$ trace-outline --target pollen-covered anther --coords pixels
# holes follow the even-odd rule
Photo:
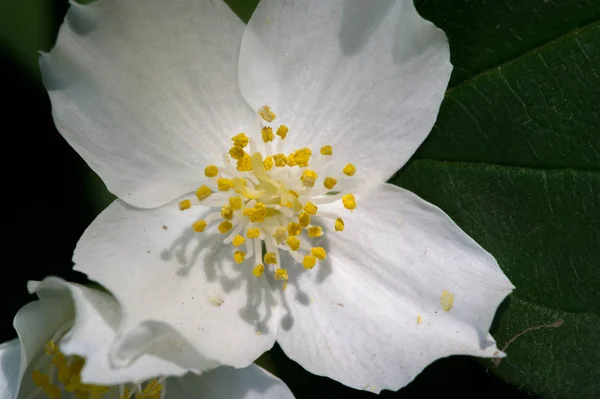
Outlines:
[[[204,220],[199,220],[193,224],[192,227],[195,232],[200,232],[198,233],[204,232],[207,226],[207,222]]]
[[[234,197],[231,197],[228,199],[229,205],[232,209],[236,210],[240,210],[242,207],[242,199],[238,196]]]
[[[317,215],[316,214],[318,210],[318,207],[312,203],[308,201],[309,202],[306,202],[303,208],[304,212],[311,216]]]
[[[337,183],[337,181],[335,178],[331,177],[326,177],[324,181],[324,187],[325,187],[330,190],[334,188]]]
[[[233,181],[230,179],[223,178],[219,178],[217,181],[218,190],[221,191],[228,191],[233,188]]]
[[[264,263],[267,264],[277,264],[277,258],[276,254],[272,252],[269,252],[264,255]]]
[[[283,154],[275,154],[273,157],[275,164],[276,167],[285,167],[287,164],[287,157]]]
[[[191,201],[186,199],[179,202],[179,209],[183,211],[191,208]]]
[[[332,154],[332,146],[330,145],[324,145],[320,150],[321,155],[327,156],[331,156]]]
[[[263,164],[263,165],[266,171],[268,171],[272,169],[274,165],[274,160],[272,156],[268,156],[264,159]]]
[[[243,149],[236,146],[233,146],[229,151],[229,155],[235,160],[239,160],[243,158],[246,153]]]
[[[208,187],[205,185],[203,185],[197,189],[195,194],[198,200],[201,201],[205,200],[207,198],[212,194],[212,190]]]
[[[306,255],[303,259],[302,263],[305,269],[311,269],[316,265],[317,259],[315,256],[310,255]]]
[[[232,241],[232,245],[236,247],[243,245],[245,242],[245,238],[239,234],[235,236]]]
[[[288,157],[288,164],[290,164],[289,159],[290,161],[290,157],[293,159],[293,163],[296,164],[301,167],[307,167],[310,160],[311,154],[312,156],[312,151],[308,148],[303,148],[301,149],[296,151]]]
[[[356,168],[352,163],[348,163],[343,169],[342,172],[348,176],[353,176],[356,172]]]
[[[288,127],[284,125],[280,125],[276,132],[276,135],[280,137],[283,141],[286,137],[288,132],[289,132],[289,128]]]
[[[289,281],[288,280],[288,274],[286,269],[279,268],[275,270],[274,274],[274,278],[277,280]]]
[[[298,218],[298,222],[302,227],[307,228],[310,223],[311,218],[309,214],[305,212],[301,212]]]
[[[233,226],[232,223],[226,220],[219,224],[218,229],[222,235],[228,232],[232,229]]]
[[[300,245],[300,241],[297,237],[293,236],[289,236],[291,237],[288,237],[286,242],[290,250],[291,249],[292,251],[296,251],[299,249]]]
[[[272,128],[267,126],[268,127],[263,127],[261,131],[262,139],[265,143],[268,142],[270,142],[274,140],[275,136],[272,130]]]
[[[267,122],[271,122],[275,120],[276,116],[272,111],[270,107],[266,105],[263,105],[258,111],[258,113],[262,119],[266,121]]]
[[[345,195],[342,198],[343,206],[347,209],[351,211],[352,211],[357,208],[356,207],[356,202],[355,198],[353,194],[350,193]]]
[[[258,238],[260,235],[260,229],[258,228],[249,228],[247,232],[247,237],[251,239]]]
[[[314,238],[322,236],[323,234],[322,228],[317,226],[313,226],[313,227],[308,228],[308,235],[310,238]]]
[[[255,223],[256,222],[261,222],[265,220],[266,214],[266,209],[265,205],[259,202],[252,208],[246,208],[243,210],[243,214],[249,218],[251,222]]]
[[[256,265],[253,269],[252,272],[254,276],[259,277],[264,273],[264,265],[262,264],[258,264],[260,265]]]
[[[304,170],[302,175],[301,178],[300,178],[304,186],[309,187],[313,187],[318,176],[316,172],[306,169],[308,170]]]
[[[337,218],[334,225],[335,231],[339,231],[337,232],[343,231],[345,226],[344,222],[342,218]]]
[[[273,235],[278,245],[279,244],[281,243],[286,239],[287,235],[287,231],[285,228],[281,227],[278,227]]]
[[[318,259],[319,260],[324,260],[326,257],[326,252],[324,248],[320,247],[315,247],[311,249],[311,255]]]
[[[219,170],[217,166],[213,165],[210,165],[205,168],[205,176],[209,178],[212,178],[217,176],[219,172]]]
[[[248,145],[249,141],[248,137],[243,133],[239,133],[239,134],[231,138],[235,147],[242,149],[246,147]]]
[[[246,253],[247,252],[239,251],[235,251],[234,254],[234,261],[238,264],[243,263],[245,259]]]
[[[301,233],[302,229],[302,226],[299,224],[294,222],[290,222],[287,227],[287,229],[289,236],[297,236]]]
[[[248,154],[244,154],[242,158],[238,159],[236,163],[236,169],[241,172],[251,172],[252,170],[252,162],[251,158]]]

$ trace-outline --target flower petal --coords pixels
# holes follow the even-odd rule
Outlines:
[[[128,1],[102,0],[85,6],[72,2],[54,49],[40,58],[41,71],[51,99],[55,123],[62,135],[102,178],[112,192],[128,203],[141,207],[159,206],[193,189],[201,175],[203,168],[226,152],[232,136],[256,122],[255,117],[241,97],[237,84],[236,64],[244,25],[221,0],[132,0]]]
[[[181,378],[172,378],[167,381],[167,392],[166,399],[175,398],[217,398],[240,399],[287,399],[295,398],[285,383],[255,364],[243,369],[234,369],[227,367],[222,367],[202,375],[189,374]]]
[[[405,163],[431,131],[451,73],[448,43],[444,33],[418,15],[411,0],[395,0],[365,1],[361,0],[299,1],[262,0],[257,7],[244,34],[239,61],[239,79],[241,92],[253,109],[268,104],[290,129],[288,144],[292,147],[332,145],[335,154],[352,159],[371,180],[385,181]]]
[[[205,208],[180,211],[176,203],[152,210],[138,210],[120,201],[114,201],[87,229],[77,246],[74,257],[75,269],[86,273],[89,278],[100,283],[113,293],[122,307],[123,317],[111,358],[114,365],[121,368],[139,355],[149,351],[158,340],[169,342],[175,349],[186,351],[187,343],[204,357],[199,364],[209,359],[224,365],[244,368],[274,344],[278,312],[267,281],[252,276],[252,265],[247,262],[240,265],[233,263],[233,247],[222,243],[224,236],[215,232],[216,226],[210,224],[204,233],[195,233],[190,226],[205,213]]]
[[[0,345],[0,399],[14,399],[16,397],[20,383],[19,375],[20,361],[20,342],[16,339],[4,343]]]
[[[329,256],[312,271],[290,275],[290,284],[286,290],[292,321],[280,331],[277,338],[285,353],[313,373],[330,377],[352,387],[377,392],[383,389],[396,390],[407,384],[429,364],[439,358],[456,354],[490,357],[503,357],[488,331],[498,305],[514,287],[500,269],[494,258],[463,232],[439,209],[407,191],[385,183],[366,196],[357,197],[358,206],[352,214],[337,205],[322,208],[344,214],[345,228],[344,232],[327,231],[323,244]]]

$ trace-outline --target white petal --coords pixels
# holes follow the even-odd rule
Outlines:
[[[497,307],[513,287],[501,271],[494,258],[463,232],[439,209],[405,190],[386,184],[366,196],[357,198],[358,207],[351,213],[340,206],[321,207],[325,210],[339,212],[344,216],[346,229],[342,232],[328,231],[322,244],[327,249],[328,258],[309,272],[290,273],[290,281],[298,281],[288,286],[286,293],[291,309],[292,319],[286,328],[280,329],[277,339],[286,354],[313,373],[330,377],[352,387],[377,392],[383,389],[396,390],[407,384],[429,364],[439,358],[456,354],[464,354],[487,357],[502,356],[488,332]],[[450,311],[442,310],[441,298],[444,289],[455,295]]]
[[[242,93],[253,109],[268,104],[290,129],[287,141],[290,147],[333,145],[334,153],[359,166],[359,171],[374,181],[385,181],[405,163],[429,133],[435,121],[451,71],[448,43],[444,33],[418,15],[412,0],[389,0],[367,1],[360,0],[298,1],[264,0],[257,7],[244,34],[239,63],[239,80]]]
[[[20,361],[20,344],[17,339],[0,344],[0,399],[15,399],[20,383],[19,375]]]
[[[207,164],[220,159],[230,143],[229,138],[257,121],[241,97],[237,84],[237,60],[244,24],[221,0],[101,0],[85,6],[72,2],[54,48],[50,53],[41,57],[40,63],[45,85],[49,92],[56,127],[74,148],[102,178],[110,190],[125,201],[140,207],[159,206],[193,189]]]
[[[112,352],[112,361],[117,367],[126,364],[141,353],[150,351],[157,341],[165,341],[187,358],[192,353],[203,354],[189,368],[194,370],[212,368],[219,364],[244,368],[274,344],[277,317],[279,313],[266,280],[254,278],[251,273],[253,265],[249,261],[237,266],[232,259],[233,247],[222,243],[224,236],[214,232],[216,228],[211,226],[203,233],[195,233],[191,227],[192,223],[201,218],[206,208],[180,211],[176,202],[154,210],[141,210],[131,207],[120,201],[114,201],[87,229],[77,246],[74,257],[75,269],[83,272],[112,292],[122,306],[123,314],[119,335]]]
[[[167,392],[166,399],[199,398],[255,399],[267,398],[272,399],[284,399],[295,398],[284,382],[269,373],[257,365],[251,365],[243,369],[235,369],[227,367],[222,367],[199,376],[191,374],[181,378],[172,378],[167,380]]]

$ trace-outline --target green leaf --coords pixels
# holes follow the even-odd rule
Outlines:
[[[600,5],[596,2],[554,1],[491,2],[447,1],[420,1],[422,14],[444,29],[449,37],[455,71],[437,122],[431,134],[412,160],[392,181],[411,190],[443,209],[469,234],[494,255],[517,289],[500,310],[493,331],[500,348],[508,344],[506,357],[498,366],[488,361],[490,370],[516,385],[542,397],[563,398],[593,398],[600,392],[600,381],[595,372],[600,362],[600,139],[599,129],[600,69]]]

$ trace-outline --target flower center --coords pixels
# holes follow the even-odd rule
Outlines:
[[[282,152],[283,144],[289,132],[286,125],[272,126],[276,116],[268,106],[262,106],[258,112],[262,120],[261,138],[256,140],[241,132],[232,138],[232,147],[224,157],[223,166],[210,165],[205,168],[206,183],[199,187],[194,198],[181,201],[178,206],[182,211],[198,205],[220,209],[193,223],[193,230],[201,234],[210,223],[218,223],[218,231],[225,236],[223,243],[233,245],[233,259],[240,264],[253,258],[253,273],[257,278],[263,275],[266,266],[272,265],[275,279],[288,281],[287,269],[281,267],[280,251],[287,252],[306,269],[311,269],[327,256],[325,248],[311,244],[324,235],[322,227],[325,223],[330,223],[338,233],[344,230],[344,221],[339,215],[318,210],[320,205],[341,201],[345,208],[352,211],[356,208],[356,199],[350,191],[356,186],[352,177],[356,172],[355,166],[350,163],[342,167],[333,161],[333,148],[329,145],[323,146],[317,154],[307,147],[298,149],[286,155]]]

